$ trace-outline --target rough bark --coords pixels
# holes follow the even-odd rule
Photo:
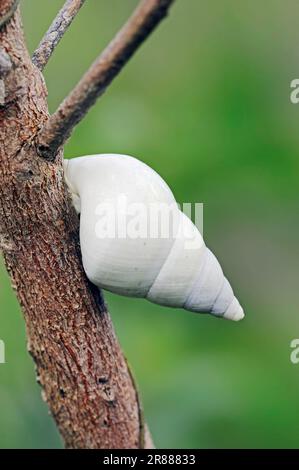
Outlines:
[[[89,283],[82,269],[78,239],[78,221],[65,188],[62,171],[62,151],[51,164],[38,156],[35,143],[36,135],[49,118],[46,99],[47,92],[42,75],[32,63],[24,42],[19,9],[0,31],[0,46],[4,57],[9,56],[12,66],[2,72],[3,92],[3,102],[0,109],[0,245],[6,265],[23,311],[26,324],[29,351],[35,361],[38,379],[43,389],[43,394],[67,447],[72,448],[137,448],[143,445],[143,429],[138,397],[127,365],[116,338],[110,318],[100,292]],[[151,447],[150,438],[146,438],[145,447]],[[8,0],[0,1],[0,10]]]

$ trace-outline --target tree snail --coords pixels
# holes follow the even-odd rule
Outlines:
[[[152,302],[166,306],[182,308],[194,312],[209,313],[213,315],[237,321],[244,317],[243,310],[235,296],[216,258],[206,246],[198,229],[188,217],[178,208],[171,190],[160,176],[147,165],[130,156],[113,154],[86,156],[64,161],[65,181],[71,193],[74,206],[80,217],[80,241],[83,264],[87,276],[92,283],[99,287],[121,295],[145,298]]]

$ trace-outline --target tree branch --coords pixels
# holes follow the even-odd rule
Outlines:
[[[82,6],[86,0],[67,0],[63,7],[59,12],[34,53],[32,58],[32,62],[40,69],[38,70],[43,70],[50,58],[54,50],[60,41],[66,31],[71,24],[74,19]]]
[[[53,160],[59,148],[67,140],[76,124],[82,119],[96,100],[105,90],[138,48],[153,30],[166,15],[170,6],[174,0],[142,0],[132,16],[100,56],[93,64],[78,84],[49,119],[39,134],[37,140],[37,148],[39,155],[49,160]]]
[[[139,448],[143,443],[147,449],[152,446],[151,440],[143,424],[137,391],[114,331],[110,317],[100,291],[88,281],[82,267],[78,231],[78,220],[65,187],[62,166],[62,150],[57,156],[54,163],[50,164],[39,157],[32,139],[42,125],[48,120],[47,93],[44,80],[40,72],[31,62],[23,35],[19,9],[0,32],[0,48],[5,51],[13,67],[6,66],[2,78],[6,91],[4,105],[0,107],[0,250],[3,254],[6,266],[24,314],[28,341],[28,349],[36,364],[37,379],[43,389],[43,396],[49,407],[67,447],[74,448]]]

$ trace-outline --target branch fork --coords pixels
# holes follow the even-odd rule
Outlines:
[[[50,118],[37,137],[37,150],[40,156],[48,160],[53,160],[58,150],[66,141],[71,134],[72,130],[82,119],[86,114],[90,108],[105,91],[112,81],[119,73],[140,46],[160,22],[167,14],[169,8],[174,0],[142,0],[130,18],[107,47],[91,66],[74,89],[65,99],[54,114]],[[43,54],[36,52],[33,57],[35,58]],[[54,29],[53,25],[49,31]],[[41,44],[46,44],[43,40]],[[57,20],[53,22],[56,24]]]

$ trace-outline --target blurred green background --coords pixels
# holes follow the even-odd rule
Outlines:
[[[158,171],[173,190],[179,202],[204,202],[204,238],[220,260],[247,314],[245,320],[237,324],[178,310],[163,308],[145,301],[106,295],[121,344],[135,372],[141,392],[147,420],[159,448],[299,447],[299,367],[290,362],[290,340],[299,337],[298,239],[299,107],[290,103],[290,81],[299,77],[299,3],[294,0],[215,0],[177,0],[169,16],[141,49],[76,130],[66,148],[66,157],[105,152],[127,153],[138,157]],[[7,363],[0,366],[0,448],[56,448],[62,445],[53,421],[41,399],[31,360],[27,354],[23,319],[3,266],[0,275],[0,338],[5,341]],[[134,8],[137,2],[132,0],[87,0],[81,12],[58,48],[45,72],[49,93],[49,107],[53,111]],[[63,2],[56,0],[22,0],[25,31],[30,51],[35,47]]]

